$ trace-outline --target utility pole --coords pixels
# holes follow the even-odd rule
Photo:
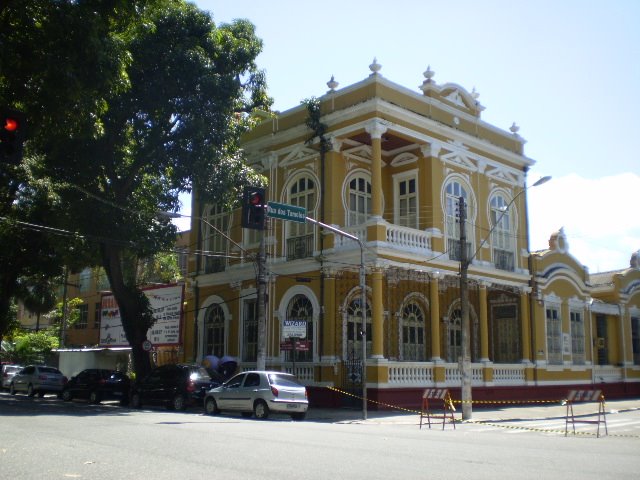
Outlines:
[[[469,307],[468,284],[468,269],[470,261],[468,258],[466,234],[466,207],[464,197],[460,196],[459,201],[460,243],[460,286],[461,308],[461,332],[462,354],[460,367],[461,371],[461,386],[462,420],[470,420],[472,415],[471,363],[470,346],[470,330]]]
[[[266,370],[266,280],[265,271],[266,255],[264,230],[262,230],[260,236],[259,251],[257,261],[258,274],[257,279],[258,284],[257,293],[258,328],[257,337],[257,357],[256,366],[257,370]]]

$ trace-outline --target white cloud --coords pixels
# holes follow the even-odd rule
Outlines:
[[[532,250],[540,250],[548,248],[548,239],[552,233],[563,227],[569,243],[569,252],[592,272],[615,270],[628,267],[631,254],[640,249],[640,217],[638,210],[640,195],[640,176],[632,172],[595,179],[588,179],[576,174],[555,178],[543,185],[528,190],[530,237]],[[537,178],[531,175],[531,179]]]

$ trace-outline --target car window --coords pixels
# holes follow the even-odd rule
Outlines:
[[[259,386],[260,384],[260,375],[256,373],[250,373],[246,375],[246,378],[244,383],[244,387],[252,387]]]
[[[233,377],[227,382],[226,386],[229,388],[239,388],[246,374],[242,373],[244,374],[239,374]]]
[[[32,374],[35,372],[35,368],[34,366],[30,366],[24,368],[21,373],[24,374]]]
[[[288,386],[292,387],[297,386],[303,386],[297,379],[297,378],[291,375],[277,374],[269,374],[269,380],[272,385]]]

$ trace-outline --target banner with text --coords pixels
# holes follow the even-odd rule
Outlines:
[[[180,337],[184,291],[183,285],[169,285],[161,287],[156,287],[143,290],[148,299],[156,321],[147,333],[147,337],[153,346],[168,346],[180,344]],[[123,329],[118,305],[111,293],[102,296],[101,309],[100,338],[100,346],[111,347],[129,346]]]

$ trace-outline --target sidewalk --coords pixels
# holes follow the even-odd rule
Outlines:
[[[307,415],[307,421],[313,421],[329,423],[357,423],[418,425],[420,421],[420,411],[411,412],[400,410],[368,410],[367,415],[367,420],[363,420],[363,410],[346,409],[310,408]],[[479,422],[498,422],[524,420],[534,420],[560,418],[564,419],[566,415],[566,406],[559,403],[554,403],[535,405],[507,405],[496,407],[473,406],[472,415],[472,421]],[[605,414],[640,410],[640,399],[605,401]],[[589,403],[576,403],[573,408],[575,416],[597,413],[598,407],[597,402]],[[461,407],[456,404],[455,421],[461,420]]]

